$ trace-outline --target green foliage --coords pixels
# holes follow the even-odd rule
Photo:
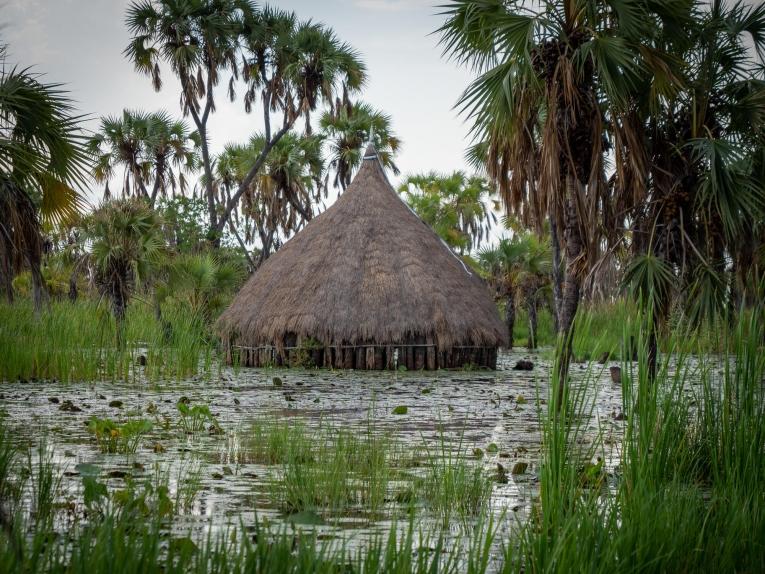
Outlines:
[[[217,316],[228,302],[235,289],[239,287],[245,274],[241,265],[236,262],[230,262],[210,253],[180,255],[167,262],[167,280],[156,286],[156,296],[161,303],[179,302],[195,316],[208,323]]]
[[[135,453],[144,436],[154,428],[150,420],[142,419],[132,419],[121,425],[117,424],[109,419],[103,419],[93,416],[88,423],[88,430],[95,437],[101,451],[107,453],[122,453],[126,454]]]
[[[178,196],[170,198],[166,197],[160,199],[156,206],[156,210],[159,215],[166,239],[171,248],[182,254],[196,252],[206,239],[206,230],[204,216],[206,206],[204,200],[191,197]]]
[[[0,46],[0,124],[4,135],[0,145],[0,194],[2,208],[10,210],[12,206],[6,203],[11,187],[18,189],[32,201],[43,217],[56,223],[76,216],[83,203],[75,188],[85,181],[87,161],[79,122],[81,117],[75,116],[72,102],[59,84],[44,84],[39,81],[39,77],[28,69],[6,66],[6,46]],[[13,211],[3,211],[3,220],[10,223],[13,219]],[[16,228],[15,233],[21,233],[21,229]]]
[[[124,319],[126,307],[133,292],[141,282],[147,279],[151,269],[157,265],[165,250],[158,217],[155,212],[140,200],[134,199],[112,201],[105,203],[94,212],[88,223],[88,234],[92,238],[91,255],[96,271],[96,280],[104,294],[111,300],[113,311],[119,326]]]
[[[397,176],[400,172],[393,160],[400,147],[400,140],[393,134],[390,116],[386,115],[363,102],[356,102],[349,106],[341,106],[334,110],[325,112],[320,119],[320,126],[325,140],[329,142],[331,153],[329,164],[335,171],[334,186],[344,189],[350,184],[352,175],[361,164],[366,145],[371,139],[376,149],[379,160],[383,166],[392,170]]]
[[[251,189],[246,206],[240,208],[246,224],[250,222],[257,227],[258,232],[265,235],[268,231],[291,233],[309,218],[312,202],[319,199],[322,191],[321,182],[324,174],[325,164],[322,152],[322,137],[315,135],[300,135],[290,132],[279,139],[269,150],[258,177],[250,183]],[[258,133],[252,136],[246,145],[228,144],[218,158],[215,177],[218,186],[230,193],[234,193],[246,177],[251,167],[264,152],[267,141],[263,134]]]
[[[552,265],[549,245],[533,234],[527,233],[515,233],[511,238],[502,238],[495,247],[482,249],[478,254],[478,262],[489,282],[495,289],[498,294],[504,296],[512,295],[520,298],[522,292],[530,292],[534,295],[548,281]]]
[[[205,430],[205,425],[210,424],[209,430],[212,432],[221,432],[219,424],[207,405],[191,405],[187,402],[182,400],[176,404],[180,415],[178,425],[185,433],[195,433]]]
[[[355,509],[374,515],[381,512],[389,494],[389,484],[393,479],[403,454],[401,447],[390,435],[377,431],[371,421],[361,433],[323,423],[317,429],[307,428],[304,423],[273,420],[259,420],[254,424],[250,443],[251,455],[255,461],[280,466],[279,480],[273,479],[271,495],[274,503],[289,513],[312,511],[335,513]]]
[[[53,519],[54,505],[61,486],[61,477],[56,468],[52,451],[44,438],[38,444],[34,457],[31,451],[28,452],[28,471],[32,479],[32,508],[35,519],[42,524],[46,524]]]
[[[455,516],[463,524],[469,524],[471,520],[485,512],[492,492],[492,485],[481,466],[470,462],[461,437],[456,445],[452,445],[442,434],[436,450],[428,450],[425,464],[426,470],[425,476],[416,481],[416,488],[431,509],[447,526]],[[490,453],[496,451],[487,449]]]
[[[102,117],[98,132],[88,141],[88,148],[94,159],[93,176],[98,183],[106,183],[105,199],[109,199],[108,181],[116,176],[117,167],[123,166],[122,183],[122,195],[143,198],[153,205],[158,195],[166,196],[168,191],[185,193],[187,184],[183,173],[196,170],[199,163],[200,138],[198,132],[190,132],[185,122],[171,118],[165,111],[150,113],[125,109],[121,117]],[[174,168],[179,171],[177,177]]]
[[[399,186],[399,193],[403,194],[406,202],[415,212],[424,221],[454,250],[463,253],[479,246],[487,237],[492,222],[496,223],[494,212],[496,206],[493,201],[494,189],[484,178],[477,176],[468,177],[462,172],[458,171],[448,175],[441,175],[433,172],[421,175],[411,175]]]
[[[639,363],[634,370],[623,365],[625,433],[617,452],[622,453],[614,476],[608,476],[608,489],[594,489],[582,481],[580,461],[591,461],[600,445],[586,445],[578,440],[594,400],[574,391],[560,414],[549,405],[544,426],[544,464],[541,471],[541,505],[523,529],[518,552],[507,546],[506,571],[547,571],[551,569],[598,572],[639,571],[647,566],[656,571],[759,571],[765,563],[765,500],[761,495],[765,484],[764,437],[765,393],[761,384],[765,369],[765,359],[759,347],[764,333],[761,313],[740,322],[728,342],[721,372],[709,368],[709,361],[719,361],[699,354],[695,360],[687,354],[667,355],[661,363],[655,380],[651,380],[644,335],[639,339]],[[585,474],[593,467],[584,464]]]
[[[0,355],[0,380],[9,380],[37,378],[65,381],[102,380],[135,380],[142,377],[153,381],[168,377],[183,377],[201,371],[209,371],[215,350],[205,343],[205,335],[197,318],[186,309],[166,308],[163,317],[172,327],[172,338],[168,340],[166,331],[156,319],[152,310],[143,304],[137,303],[127,310],[123,332],[123,347],[115,346],[117,327],[113,316],[103,304],[83,299],[75,303],[52,301],[48,310],[36,320],[30,302],[18,302],[13,305],[0,304],[0,346],[5,350]],[[146,357],[146,366],[140,370],[136,365],[142,355]]]

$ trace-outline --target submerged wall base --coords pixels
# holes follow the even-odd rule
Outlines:
[[[403,345],[375,345],[318,347],[314,346],[284,347],[280,353],[275,346],[248,347],[240,346],[232,346],[226,354],[229,364],[237,362],[242,366],[255,367],[282,366],[311,367],[370,370],[393,370],[403,366],[408,370],[432,370],[448,368],[481,368],[496,369],[497,357],[497,349],[493,347],[457,346],[441,352],[433,345],[416,343]]]

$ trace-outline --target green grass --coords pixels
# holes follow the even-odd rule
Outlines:
[[[624,298],[611,302],[603,302],[596,304],[582,302],[578,311],[576,328],[572,345],[575,359],[579,361],[598,361],[606,352],[612,360],[622,360],[635,356],[638,346],[636,342],[639,335],[634,319],[638,313],[637,306]],[[681,318],[670,317],[668,329],[659,333],[659,348],[664,352],[677,351],[685,353],[719,353],[725,350],[726,343],[737,325],[719,323],[694,330],[692,336],[687,334]],[[547,348],[543,351],[552,358],[557,344],[551,312],[542,307],[538,313],[538,329],[537,338],[538,346]],[[521,349],[526,348],[529,334],[527,311],[521,307],[517,312],[513,331],[515,348]],[[741,316],[745,326],[752,311],[744,311]]]
[[[522,529],[519,548],[508,545],[504,570],[520,572],[760,572],[765,570],[765,386],[765,355],[762,348],[764,323],[761,314],[752,314],[741,320],[728,342],[724,373],[719,381],[713,378],[715,358],[697,354],[698,365],[686,354],[675,355],[678,365],[673,367],[666,355],[654,383],[649,380],[645,352],[639,352],[639,366],[634,371],[624,364],[624,409],[627,419],[618,471],[608,479],[608,488],[583,479],[583,463],[597,454],[597,446],[584,447],[576,440],[580,427],[576,420],[591,407],[581,390],[572,390],[560,416],[550,405],[544,423],[544,457],[541,474],[541,501],[531,521]],[[692,342],[677,339],[675,349],[687,348]]]
[[[434,572],[482,574],[487,571],[498,526],[492,519],[476,522],[473,527],[460,533],[437,529],[425,531],[416,526],[414,513],[402,525],[395,521],[361,546],[348,546],[344,540],[320,541],[317,532],[289,527],[276,530],[265,528],[258,522],[245,529],[234,528],[194,540],[184,536],[182,523],[176,523],[177,511],[182,505],[179,498],[173,503],[166,476],[158,471],[153,479],[139,482],[128,481],[124,488],[110,491],[99,480],[100,469],[92,465],[78,465],[84,486],[86,519],[75,518],[63,536],[55,533],[50,518],[42,521],[37,514],[26,514],[21,507],[9,517],[0,513],[0,571],[34,573],[175,573],[214,572],[222,574],[250,572],[399,573],[430,573]],[[327,425],[325,432],[352,469],[360,472],[381,464],[374,459],[389,451],[379,441],[384,438],[341,432]],[[0,486],[19,480],[19,459],[9,441],[9,436],[0,420],[0,462],[8,461],[0,467]],[[276,440],[267,452],[268,460],[289,464],[293,459],[290,447],[275,446]],[[40,472],[57,479],[44,456]],[[46,499],[52,510],[55,493],[48,487]],[[6,505],[10,491],[4,488],[1,503]]]
[[[427,451],[425,475],[415,482],[415,491],[422,496],[430,510],[440,517],[444,525],[449,525],[455,516],[463,525],[484,514],[487,510],[488,503],[492,490],[492,483],[481,466],[468,460],[468,455],[460,435],[454,447],[442,434],[436,448]]]
[[[582,305],[577,316],[577,326],[573,343],[575,357],[581,360],[597,359],[605,352],[617,358],[621,355],[624,326],[635,311],[633,306],[622,300],[612,303],[603,303],[596,305]],[[538,311],[537,343],[541,347],[553,347],[557,344],[554,330],[552,316],[548,309],[543,308]],[[526,310],[522,308],[517,311],[513,332],[515,347],[519,349],[526,348],[529,334],[528,317]]]
[[[30,302],[21,300],[12,305],[0,303],[0,376],[0,380],[33,379],[56,379],[61,381],[132,380],[137,376],[136,365],[145,358],[145,366],[140,367],[148,379],[179,378],[211,369],[215,352],[200,321],[185,309],[169,307],[162,312],[171,327],[169,332],[160,325],[149,306],[137,300],[128,309],[124,347],[118,347],[115,323],[107,304],[83,299],[75,303],[65,301],[52,301],[49,308],[36,317]]]
[[[386,503],[390,488],[390,483],[402,463],[404,452],[403,446],[388,434],[377,431],[371,422],[363,429],[345,429],[323,421],[314,429],[297,420],[260,419],[254,423],[249,442],[250,455],[254,461],[276,467],[270,494],[273,503],[287,513],[310,511],[340,513],[350,508],[361,509],[372,516],[377,515]]]
[[[610,351],[622,358],[624,435],[616,434],[616,445],[605,445],[606,426],[595,440],[585,440],[585,428],[595,407],[596,364],[592,363],[589,381],[569,387],[561,413],[556,412],[555,380],[546,403],[538,403],[543,426],[538,498],[526,523],[503,524],[502,551],[491,566],[505,572],[761,572],[765,570],[765,323],[762,308],[740,315],[737,324],[688,337],[679,326],[661,337],[662,350],[655,382],[649,379],[641,318],[628,306],[622,303],[582,313],[573,347],[578,357]],[[250,460],[267,466],[270,502],[286,514],[317,513],[321,518],[363,512],[371,518],[405,518],[410,524],[395,525],[362,547],[318,540],[317,535],[296,525],[277,532],[255,525],[245,531],[239,529],[192,541],[181,535],[177,513],[191,508],[201,485],[197,471],[177,480],[179,491],[172,493],[163,479],[110,491],[88,469],[80,468],[87,519],[75,519],[63,537],[52,530],[61,510],[56,507],[59,479],[45,446],[24,458],[0,420],[0,572],[220,572],[486,572],[498,526],[490,512],[491,481],[455,440],[452,444],[444,437],[421,453],[375,428],[372,413],[366,427],[343,428],[323,420],[314,426],[296,419],[260,419],[254,423],[245,449]],[[602,468],[599,460],[611,452],[618,453],[618,466]],[[144,320],[135,318],[128,340],[137,341]],[[67,309],[62,309],[56,328],[66,332]],[[622,343],[634,339],[639,361],[631,363],[632,350]],[[453,539],[455,517],[460,522],[459,539]],[[19,504],[25,491],[33,502]],[[722,355],[710,354],[715,347],[725,350]],[[24,328],[19,314],[14,325]],[[83,319],[86,332],[94,326]]]

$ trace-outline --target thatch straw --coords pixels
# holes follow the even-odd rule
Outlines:
[[[388,182],[371,145],[360,170],[346,192],[327,210],[315,218],[262,265],[241,290],[218,322],[218,330],[226,340],[247,347],[271,345],[281,348],[287,336],[297,336],[298,341],[311,337],[325,345],[404,344],[420,337],[443,351],[453,346],[496,347],[506,342],[506,331],[485,283],[458,258],[423,221],[408,208]]]

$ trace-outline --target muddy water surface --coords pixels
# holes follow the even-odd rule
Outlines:
[[[125,488],[126,482],[164,477],[180,501],[179,485],[193,482],[196,493],[175,526],[199,535],[211,529],[266,522],[281,525],[288,519],[267,494],[279,477],[278,470],[254,461],[247,453],[253,421],[263,417],[303,421],[307,425],[318,425],[320,421],[361,431],[372,425],[378,432],[388,432],[412,448],[448,443],[497,478],[493,484],[491,506],[510,520],[526,516],[537,493],[541,435],[538,408],[544,408],[548,394],[550,353],[510,353],[500,356],[500,370],[429,373],[279,370],[223,368],[214,378],[154,383],[114,383],[4,382],[0,388],[0,406],[17,441],[25,447],[45,439],[63,476],[61,499],[71,501],[72,515],[80,512],[82,488],[81,464],[96,465],[110,490]],[[572,365],[572,376],[581,382],[589,372],[594,408],[581,442],[594,441],[599,432],[605,434],[604,445],[618,443],[607,435],[618,435],[623,427],[621,389],[611,379],[607,365]],[[153,420],[153,429],[142,438],[135,454],[102,454],[87,426],[93,416],[121,423],[138,418]],[[382,515],[370,516],[361,509],[338,515],[323,514],[321,529],[326,536],[340,536],[349,532],[362,535],[384,529],[397,517],[394,502]],[[221,431],[186,433],[179,426],[178,401],[209,406]],[[512,369],[521,358],[535,363],[531,371]],[[609,467],[616,463],[619,453],[601,451]],[[393,414],[404,405],[407,414]]]

